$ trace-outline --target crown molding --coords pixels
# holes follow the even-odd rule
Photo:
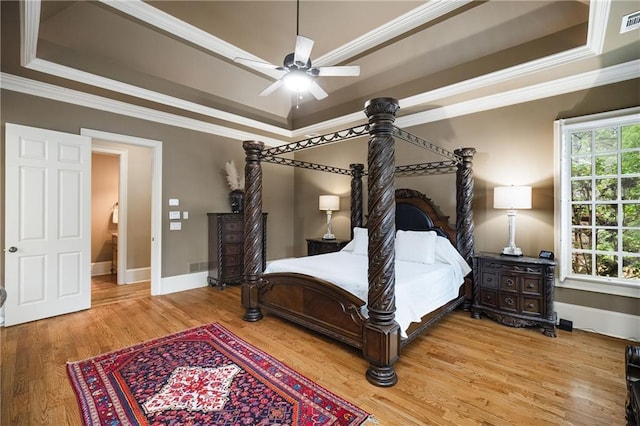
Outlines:
[[[395,123],[401,127],[410,127],[478,112],[494,109],[564,94],[633,79],[640,77],[640,60],[635,60],[605,68],[587,72],[499,93],[455,104],[397,118]]]
[[[287,143],[287,141],[268,137],[258,134],[238,130],[227,127],[152,109],[115,100],[26,78],[5,73],[0,73],[0,88],[57,101],[140,119],[215,135],[241,141],[250,140],[259,140],[270,146],[277,146]]]

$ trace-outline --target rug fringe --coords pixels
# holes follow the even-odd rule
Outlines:
[[[380,424],[378,420],[372,415],[368,415],[370,416],[362,423],[362,426],[373,426],[378,425]]]

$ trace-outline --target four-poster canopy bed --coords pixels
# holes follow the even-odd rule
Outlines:
[[[473,255],[473,215],[472,210],[473,188],[472,158],[475,152],[474,148],[463,148],[451,153],[393,125],[399,106],[397,100],[390,98],[375,98],[364,104],[369,123],[338,132],[268,149],[259,141],[245,141],[243,145],[246,153],[245,178],[245,271],[241,300],[245,310],[245,321],[259,321],[262,317],[262,309],[360,349],[369,363],[366,378],[376,386],[392,386],[398,381],[393,365],[399,357],[401,348],[450,311],[462,305],[468,309],[472,296],[472,281],[467,275],[455,288],[457,295],[402,331],[395,320],[396,304],[396,262],[395,246],[396,230],[425,231],[433,230],[450,241],[468,267]],[[365,300],[328,281],[305,274],[290,272],[262,273],[262,176],[261,161],[342,174],[351,175],[351,229],[363,227],[363,203],[362,176],[368,176],[368,213],[365,260],[368,270],[368,289]],[[349,170],[278,157],[286,153],[369,134],[367,171],[362,164],[352,164]],[[416,191],[394,189],[394,175],[436,174],[456,172],[456,229],[449,226],[448,217],[443,216],[427,197]],[[395,167],[394,138],[398,138],[445,156],[446,161]]]

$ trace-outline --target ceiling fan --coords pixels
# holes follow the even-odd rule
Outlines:
[[[316,77],[333,76],[358,76],[360,73],[360,66],[339,66],[313,67],[310,56],[314,41],[306,37],[299,35],[299,0],[297,0],[297,15],[296,42],[294,52],[285,56],[282,67],[265,62],[249,59],[236,57],[234,61],[248,66],[254,68],[259,68],[276,70],[282,72],[282,76],[259,94],[259,96],[267,96],[275,91],[283,85],[290,90],[295,92],[299,95],[306,91],[312,94],[315,98],[319,100],[329,96],[315,81]]]

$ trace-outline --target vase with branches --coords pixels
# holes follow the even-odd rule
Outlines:
[[[238,173],[234,161],[232,160],[225,163],[226,179],[230,189],[230,193],[229,195],[231,206],[232,213],[238,213],[243,212],[244,206],[244,176]]]

